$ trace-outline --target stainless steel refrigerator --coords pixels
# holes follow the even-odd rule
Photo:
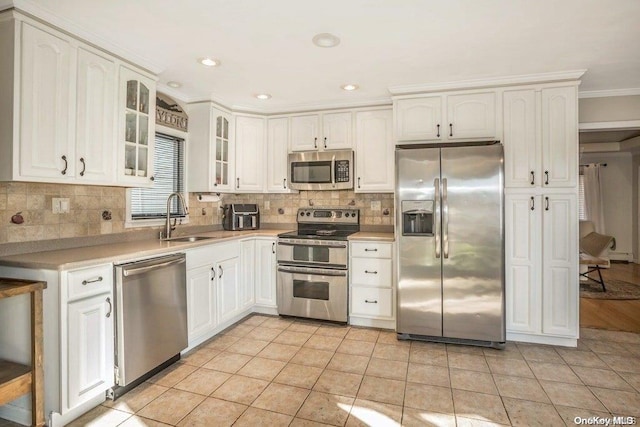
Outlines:
[[[491,142],[451,146],[399,146],[396,151],[396,234],[398,241],[398,258],[397,329],[398,339],[422,339],[499,347],[503,347],[505,340],[504,265],[504,199],[503,148],[500,142]]]

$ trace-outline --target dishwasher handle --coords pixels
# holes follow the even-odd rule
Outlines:
[[[138,275],[159,268],[167,267],[173,265],[184,263],[186,262],[186,257],[182,256],[172,258],[162,262],[153,263],[142,267],[134,267],[135,263],[128,266],[124,268],[122,274],[126,277]],[[166,259],[167,258],[163,258],[158,260],[159,261]],[[147,264],[148,260],[143,263]]]

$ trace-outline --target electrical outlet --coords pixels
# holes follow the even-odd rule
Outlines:
[[[69,213],[70,209],[70,199],[68,198],[52,198],[52,213],[57,214],[65,213]]]
[[[377,211],[381,210],[381,201],[372,201],[371,204],[371,210],[376,211]]]

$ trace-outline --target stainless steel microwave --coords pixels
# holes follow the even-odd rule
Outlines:
[[[289,185],[290,189],[303,190],[329,190],[352,189],[353,185],[354,154],[352,150],[328,150],[324,151],[295,152],[288,155]]]

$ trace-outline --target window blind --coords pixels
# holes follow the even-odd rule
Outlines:
[[[182,139],[162,134],[156,132],[155,139],[154,168],[154,186],[149,188],[136,188],[131,190],[131,219],[154,219],[167,216],[167,198],[174,192],[184,193],[184,140]],[[171,217],[184,217],[185,214],[177,198],[173,198],[171,208]]]

